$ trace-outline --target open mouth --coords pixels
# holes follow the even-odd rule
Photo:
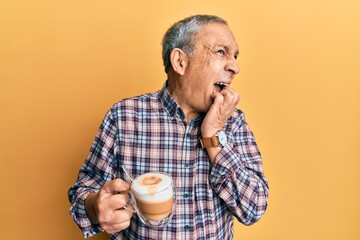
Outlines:
[[[229,85],[230,84],[228,84],[224,82],[219,82],[214,84],[215,88],[215,90],[220,91],[224,89],[225,87]]]

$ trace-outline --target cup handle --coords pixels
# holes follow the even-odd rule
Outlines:
[[[126,204],[123,208],[128,211],[132,213],[136,213],[136,212],[133,207],[133,206],[128,203],[129,204]],[[131,210],[129,207],[129,206],[132,208]]]
[[[124,209],[129,211],[133,213],[136,213],[136,211],[134,207],[135,204],[134,203],[132,198],[132,194],[130,192],[129,196],[129,200],[127,204],[123,207]],[[129,208],[130,207],[132,208]]]

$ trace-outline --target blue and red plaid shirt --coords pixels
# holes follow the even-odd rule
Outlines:
[[[116,178],[121,178],[126,181],[130,181],[120,166],[125,166],[134,177],[150,171],[158,171],[167,173],[173,176],[176,187],[176,208],[172,219],[166,227],[159,229],[150,229],[143,224],[135,213],[132,218],[130,226],[126,229],[111,235],[112,239],[232,239],[234,234],[233,225],[234,217],[245,225],[249,225],[259,220],[266,210],[268,194],[268,184],[263,172],[261,156],[253,135],[246,122],[243,113],[236,109],[223,127],[228,139],[228,143],[217,156],[214,165],[210,163],[206,150],[201,148],[199,141],[201,137],[200,129],[204,115],[190,121],[186,122],[184,112],[170,95],[166,83],[161,91],[121,100],[111,108],[106,115],[95,138],[89,154],[79,173],[77,182],[69,189],[69,199],[72,204],[70,212],[86,238],[91,236],[102,230],[99,225],[91,224],[85,210],[84,201],[89,194],[98,191],[106,182]]]

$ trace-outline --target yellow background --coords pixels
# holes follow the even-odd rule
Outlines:
[[[200,13],[220,15],[227,20],[239,43],[241,52],[239,59],[241,70],[233,85],[241,94],[240,108],[244,110],[262,151],[265,171],[270,183],[269,209],[258,223],[248,228],[236,222],[236,239],[258,240],[359,239],[360,195],[360,128],[360,1],[340,0],[245,1],[241,0],[203,1],[186,0],[180,1],[68,0],[57,1],[41,0],[0,0],[0,181],[2,185],[0,199],[0,239],[55,239],[82,239],[82,235],[68,214],[67,190],[73,184],[103,117],[109,107],[122,98],[157,90],[161,87],[166,77],[162,67],[160,42],[165,31],[172,23],[189,15]],[[107,239],[103,233],[92,239]]]

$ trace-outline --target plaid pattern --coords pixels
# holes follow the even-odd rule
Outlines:
[[[268,188],[267,181],[263,173],[261,157],[253,136],[244,118],[244,114],[239,110],[235,110],[232,116],[227,122],[224,128],[228,138],[228,143],[218,155],[214,166],[210,164],[206,151],[200,147],[199,140],[201,136],[200,128],[204,115],[187,123],[183,111],[169,94],[165,85],[161,91],[123,100],[114,105],[107,114],[96,136],[87,159],[80,170],[77,182],[69,189],[69,199],[72,204],[70,213],[83,232],[84,237],[89,237],[102,230],[98,225],[92,225],[88,219],[84,207],[84,199],[92,192],[98,191],[101,186],[106,182],[115,178],[129,180],[121,168],[121,164],[125,165],[131,174],[135,177],[150,171],[159,171],[168,173],[173,176],[176,186],[176,209],[172,219],[166,227],[156,230],[147,228],[134,213],[130,227],[111,236],[112,239],[233,239],[233,221],[234,217],[244,224],[249,225],[257,221],[265,211],[267,206]]]

